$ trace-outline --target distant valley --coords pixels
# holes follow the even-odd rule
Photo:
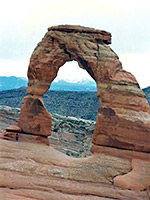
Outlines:
[[[79,118],[90,120],[94,120],[95,121],[97,116],[97,112],[99,105],[100,104],[98,98],[97,100],[96,92],[80,91],[82,92],[76,91],[54,91],[48,90],[50,91],[47,91],[43,98],[44,103],[47,109],[50,113],[54,113],[66,116],[73,116]],[[1,91],[0,94],[0,105],[3,106],[3,105],[13,107],[21,108],[22,103],[22,99],[26,96],[26,89],[27,88],[23,87],[22,88],[10,90]]]
[[[50,113],[54,113],[66,116],[73,116],[79,118],[96,121],[97,115],[97,111],[100,104],[99,100],[97,98],[97,94],[96,92],[82,91],[54,91],[48,90],[50,91],[47,91],[43,98],[44,103],[47,109]],[[21,108],[22,103],[22,99],[26,96],[26,89],[27,88],[23,87],[22,88],[10,90],[1,91],[0,94],[0,105],[3,106],[8,106],[12,107]],[[148,88],[143,89],[146,95],[147,99],[150,105],[150,87],[146,87]]]

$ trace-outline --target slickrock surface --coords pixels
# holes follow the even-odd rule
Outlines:
[[[2,200],[34,200],[32,199],[41,200],[76,200],[74,199],[89,200],[117,199],[130,200],[148,200],[148,191],[139,191],[123,189],[112,185],[114,178],[118,175],[127,173],[131,171],[131,161],[117,157],[113,157],[108,155],[99,154],[95,154],[88,158],[81,159],[73,158],[59,152],[48,146],[41,144],[37,144],[30,142],[25,142],[20,139],[19,143],[12,141],[0,140],[0,196]]]

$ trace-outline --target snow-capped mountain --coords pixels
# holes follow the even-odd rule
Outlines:
[[[53,81],[50,88],[52,90],[57,90],[72,91],[97,91],[97,89],[96,84],[94,80],[85,79],[77,80],[72,80],[62,79],[58,79],[60,80]]]

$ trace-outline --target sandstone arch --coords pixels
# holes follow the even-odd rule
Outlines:
[[[100,107],[98,111],[97,120],[93,138],[93,144],[92,151],[97,152],[101,151],[101,146],[114,147],[139,151],[150,152],[150,112],[148,103],[134,76],[131,74],[123,70],[122,65],[116,53],[107,45],[111,43],[111,34],[107,32],[79,26],[62,25],[49,28],[48,31],[42,40],[35,49],[31,57],[28,72],[28,85],[27,92],[28,96],[24,98],[21,111],[19,123],[20,128],[25,132],[37,135],[47,136],[51,134],[50,130],[51,126],[51,117],[44,105],[42,100],[42,96],[49,88],[51,83],[57,75],[58,70],[65,62],[74,60],[77,61],[79,66],[87,71],[97,83],[97,96],[101,103]]]

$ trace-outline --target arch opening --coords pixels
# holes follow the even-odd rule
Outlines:
[[[95,81],[89,74],[86,70],[80,67],[77,61],[73,60],[74,61],[69,61],[64,64],[64,65],[60,67],[58,71],[57,76],[54,80],[53,82],[55,82],[62,79],[67,81],[70,82],[76,82],[84,80],[88,80],[92,82],[89,83],[92,83],[93,82],[92,86],[96,88],[96,84]],[[95,92],[98,89],[94,89]]]
[[[52,117],[52,127],[51,129],[52,133],[49,137],[50,145],[57,150],[62,152],[69,156],[76,157],[87,157],[91,155],[91,151],[93,132],[94,132],[97,115],[97,111],[99,106],[99,101],[96,96],[97,92],[96,83],[84,69],[81,69],[76,61],[71,61],[73,62],[68,62],[62,66],[60,68],[57,74],[57,76],[52,83],[50,88],[43,97],[44,104]]]

